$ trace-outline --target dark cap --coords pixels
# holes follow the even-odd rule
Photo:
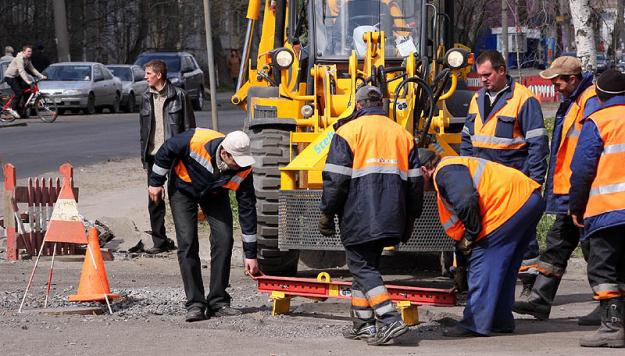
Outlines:
[[[596,86],[598,91],[608,94],[613,95],[621,95],[625,94],[625,74],[624,74],[617,70],[612,69],[604,72],[598,78]]]
[[[356,95],[356,102],[365,101],[367,100],[372,101],[381,101],[383,96],[381,91],[376,87],[368,85],[366,85],[357,90]]]

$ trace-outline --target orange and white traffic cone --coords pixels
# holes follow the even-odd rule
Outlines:
[[[77,294],[68,296],[68,300],[74,302],[96,302],[107,303],[110,312],[111,312],[109,300],[121,298],[120,294],[115,294],[111,293],[107,276],[98,240],[98,233],[96,227],[91,227],[89,231],[88,240],[88,245],[82,270]]]

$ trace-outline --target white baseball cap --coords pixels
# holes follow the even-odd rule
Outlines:
[[[221,144],[224,150],[230,154],[239,167],[246,167],[250,166],[255,163],[255,159],[251,156],[250,145],[250,140],[247,134],[242,131],[238,130],[227,134]]]

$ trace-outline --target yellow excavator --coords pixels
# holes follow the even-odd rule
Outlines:
[[[453,1],[397,0],[250,0],[247,15],[248,21],[238,84],[231,102],[246,112],[245,128],[250,135],[252,152],[256,159],[254,181],[257,197],[258,229],[258,257],[261,269],[265,274],[282,275],[295,275],[300,260],[311,268],[322,268],[345,263],[340,259],[342,247],[339,236],[324,237],[317,231],[322,183],[321,175],[336,121],[351,115],[355,109],[355,91],[363,85],[375,85],[384,94],[384,107],[390,119],[396,121],[413,134],[419,147],[428,147],[444,155],[455,155],[460,142],[460,134],[471,93],[457,89],[474,58],[467,48],[451,45]],[[448,252],[453,250],[452,240],[445,236],[438,218],[434,194],[427,191],[423,211],[409,243],[390,248],[398,252]]]

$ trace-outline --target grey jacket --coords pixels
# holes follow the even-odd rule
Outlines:
[[[167,97],[163,108],[164,112],[163,119],[169,124],[164,126],[164,135],[166,140],[174,135],[196,127],[196,123],[190,99],[186,91],[167,82]],[[147,168],[146,160],[148,156],[149,142],[150,136],[153,129],[155,120],[154,109],[153,93],[148,90],[143,96],[142,107],[140,114],[140,135],[141,157],[144,168]]]
[[[27,84],[31,84],[31,79],[28,74],[31,74],[40,78],[43,78],[43,76],[40,72],[35,69],[31,62],[31,60],[24,57],[23,52],[19,52],[16,57],[12,60],[7,69],[5,73],[5,77],[11,78],[15,78],[19,75]]]

